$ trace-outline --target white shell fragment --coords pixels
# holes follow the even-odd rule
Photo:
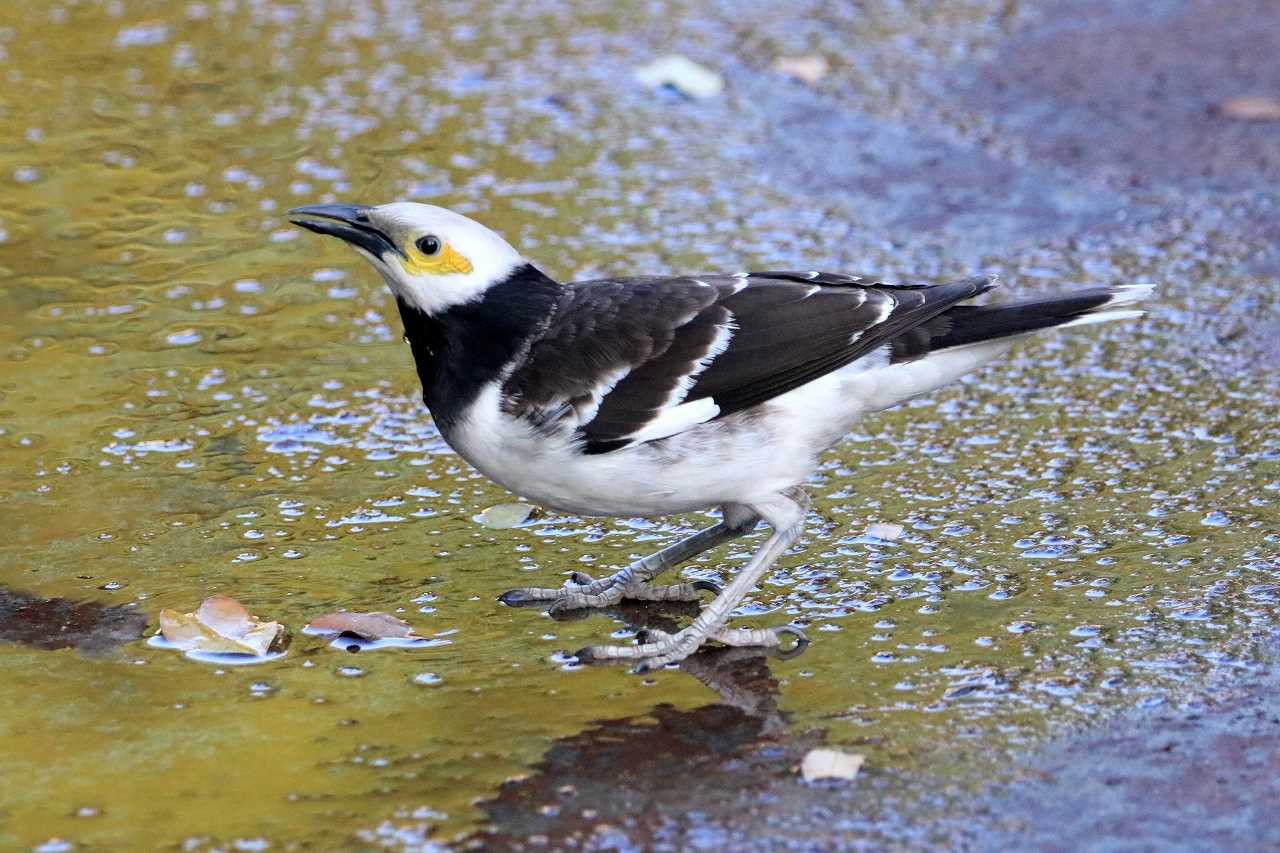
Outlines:
[[[897,524],[878,522],[867,523],[865,534],[885,541],[895,541],[903,535],[904,531],[903,525]]]
[[[699,99],[714,97],[720,94],[724,88],[724,80],[719,74],[681,55],[666,55],[635,70],[635,78],[643,84],[651,88],[670,86],[688,97]]]
[[[829,65],[826,59],[820,55],[814,55],[787,56],[776,59],[772,66],[774,71],[811,85],[821,81],[829,72]]]
[[[492,506],[483,511],[474,518],[478,523],[491,529],[505,529],[518,527],[538,515],[537,507],[524,503],[511,502]]]
[[[857,776],[865,760],[863,755],[847,753],[836,750],[819,748],[809,751],[802,760],[801,773],[805,781],[828,779],[852,780]]]

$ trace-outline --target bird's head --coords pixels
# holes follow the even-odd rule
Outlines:
[[[486,289],[502,281],[525,263],[520,254],[495,232],[466,217],[437,206],[407,202],[400,202],[374,206],[335,203],[291,209],[292,223],[314,232],[341,238],[375,267],[396,296],[403,302],[429,315],[437,315],[455,306],[479,299]]]

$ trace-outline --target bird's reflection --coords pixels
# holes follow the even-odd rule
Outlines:
[[[792,764],[822,737],[821,733],[786,734],[786,714],[778,708],[779,684],[770,669],[770,661],[797,653],[755,648],[707,648],[679,663],[679,671],[692,676],[715,693],[718,700],[690,711],[661,702],[644,715],[600,721],[583,731],[555,741],[527,777],[503,784],[494,798],[477,804],[488,817],[488,826],[470,840],[475,846],[487,849],[644,849],[654,846],[686,847],[688,827],[680,818],[694,808],[714,822],[716,813],[733,814],[745,792],[758,791],[781,773],[790,773]],[[594,611],[622,620],[630,629],[676,630],[678,618],[696,614],[696,605],[636,605]]]

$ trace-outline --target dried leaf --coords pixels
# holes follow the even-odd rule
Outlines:
[[[390,614],[383,612],[333,612],[315,618],[303,630],[323,636],[334,636],[342,634],[349,634],[366,640],[395,639],[416,639],[411,626],[406,622]]]
[[[812,781],[822,779],[835,779],[850,780],[856,777],[865,760],[864,756],[830,749],[813,749],[806,754],[801,764],[801,774],[805,781]]]
[[[504,529],[517,527],[536,516],[537,508],[529,504],[512,502],[496,505],[488,508],[481,512],[476,518],[479,523],[486,527],[493,529]]]
[[[905,529],[903,525],[897,524],[877,522],[867,523],[865,534],[886,541],[895,541],[903,535]]]
[[[1280,121],[1280,99],[1260,96],[1241,96],[1227,99],[1218,105],[1218,110],[1223,116],[1234,119],[1249,121]]]
[[[669,86],[689,97],[700,99],[713,97],[720,94],[724,87],[724,80],[719,74],[680,55],[667,55],[639,68],[634,72],[636,79],[645,85],[654,88]]]
[[[777,72],[811,85],[817,83],[829,73],[829,64],[824,56],[816,54],[785,57],[779,57],[773,64],[773,70]]]
[[[217,595],[205,599],[194,613],[182,614],[170,609],[162,610],[159,617],[161,632],[165,640],[184,651],[245,654],[263,656],[284,637],[284,627],[278,622],[263,622],[254,617],[238,601],[226,596]]]

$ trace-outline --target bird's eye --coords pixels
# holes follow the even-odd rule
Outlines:
[[[425,235],[417,240],[415,244],[418,250],[423,254],[428,256],[437,254],[441,249],[441,241],[435,235]]]

